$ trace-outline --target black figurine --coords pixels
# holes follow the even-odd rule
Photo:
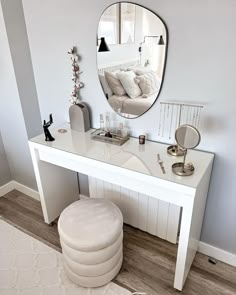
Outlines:
[[[46,124],[46,120],[43,121],[43,126],[45,137],[45,141],[54,141],[55,139],[51,134],[49,130],[48,129],[51,125],[53,122],[52,114],[49,115],[49,120]]]
[[[108,131],[105,133],[105,137],[112,138],[113,137],[110,131]]]

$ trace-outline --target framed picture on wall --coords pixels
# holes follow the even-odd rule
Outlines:
[[[134,4],[130,3],[118,3],[108,7],[101,17],[99,24],[98,31],[98,39],[104,37],[107,44],[111,45],[118,44],[129,44],[135,42],[135,27],[136,9]]]
[[[119,29],[119,19],[120,19],[119,15],[120,11],[119,4],[114,4],[116,5],[112,5],[106,9],[106,10],[103,14],[100,20],[98,30],[98,38],[104,37],[106,41],[107,44],[119,44]]]
[[[135,4],[129,3],[121,3],[120,6],[120,42],[121,44],[134,43],[135,41],[135,14],[136,16]]]

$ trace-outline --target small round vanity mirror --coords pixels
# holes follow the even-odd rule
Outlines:
[[[182,125],[176,130],[175,135],[176,142],[177,142],[179,146],[185,149],[189,149],[194,148],[199,145],[200,141],[200,134],[198,130],[194,127],[190,125]]]
[[[175,138],[177,143],[181,148],[185,149],[184,158],[183,162],[174,163],[172,166],[172,171],[176,174],[182,176],[187,176],[192,175],[194,171],[194,167],[192,163],[185,164],[186,160],[187,149],[192,149],[198,146],[200,142],[201,138],[199,131],[194,127],[190,125],[182,125],[176,130],[175,134]]]

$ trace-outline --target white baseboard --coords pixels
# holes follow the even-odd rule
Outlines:
[[[15,186],[14,188],[19,191],[39,201],[39,199],[40,201],[39,192],[30,188],[15,181],[14,182]]]
[[[0,197],[1,197],[6,194],[15,189],[14,186],[14,181],[11,181],[6,184],[0,187]]]
[[[39,193],[39,192],[28,187],[15,181],[11,181],[6,184],[0,187],[0,197],[1,197],[13,190],[17,190],[24,194],[28,195],[30,197],[39,201],[40,200]],[[80,198],[83,199],[88,198],[87,196],[80,194]]]
[[[37,200],[41,200],[40,199],[38,191],[36,191],[26,186],[15,181],[11,181],[6,184],[0,187],[0,197],[6,194],[15,189]]]
[[[236,267],[236,254],[231,253],[215,247],[206,243],[202,242],[200,242],[198,252],[199,252],[208,256],[215,258],[215,259]]]

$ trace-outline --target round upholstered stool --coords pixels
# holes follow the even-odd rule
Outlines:
[[[111,281],[118,273],[121,267],[123,259],[123,217],[118,207],[110,201],[103,199],[98,199],[91,198],[77,201],[65,209],[60,216],[58,223],[58,228],[62,250],[65,270],[69,278],[75,283],[84,287],[99,287]]]

